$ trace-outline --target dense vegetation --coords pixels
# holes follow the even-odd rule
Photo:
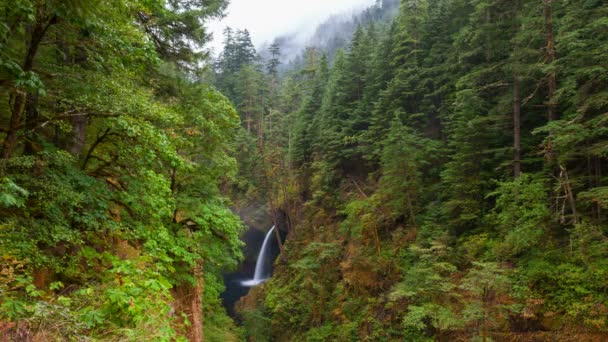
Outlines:
[[[280,44],[275,44],[265,61],[257,60],[246,31],[226,31],[225,48],[213,76],[219,89],[233,101],[245,125],[239,136],[240,178],[232,190],[242,202],[266,199],[272,211],[287,213],[286,229],[289,233],[273,279],[253,291],[238,304],[250,339],[307,341],[469,340],[603,340],[608,336],[608,177],[608,5],[599,0],[401,0],[399,15],[392,21],[381,15],[361,22],[347,47],[334,53],[311,47],[303,55],[303,67],[276,73]],[[383,11],[380,3],[369,11]]]
[[[291,341],[564,340],[606,340],[608,331],[608,4],[600,0],[402,0],[395,15],[396,0],[383,0],[351,20],[339,24],[345,30],[327,37],[331,24],[319,28],[320,45],[309,47],[291,63],[282,63],[281,39],[258,56],[247,30],[225,30],[223,51],[212,66],[203,49],[208,37],[204,22],[221,16],[228,1],[157,0],[0,0],[0,340],[190,340],[229,341],[238,339]],[[242,222],[230,211],[260,205],[275,217],[275,222],[287,235],[272,280],[256,288],[238,304],[242,329],[227,317],[218,298],[223,288],[220,275],[240,260]]]
[[[78,0],[0,0],[0,229],[0,340],[33,341],[104,340],[201,340],[203,332],[208,340],[222,341],[237,340],[238,330],[225,314],[218,297],[223,288],[221,273],[239,260],[241,222],[228,208],[229,203],[221,194],[220,187],[236,175],[236,163],[230,151],[239,124],[238,115],[225,97],[201,80],[202,45],[209,39],[203,25],[207,19],[221,16],[227,1],[139,0],[112,1]]]

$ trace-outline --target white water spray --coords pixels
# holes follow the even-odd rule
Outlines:
[[[262,283],[268,279],[266,276],[267,272],[265,272],[266,259],[269,251],[269,242],[275,227],[274,225],[267,233],[264,240],[257,259],[254,274],[254,278],[250,280],[243,281],[240,283],[244,286],[251,287],[256,286]]]

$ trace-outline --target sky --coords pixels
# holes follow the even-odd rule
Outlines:
[[[209,45],[217,52],[221,51],[222,44],[222,33],[225,27],[229,26],[235,29],[249,29],[254,45],[259,48],[264,42],[271,42],[275,37],[287,34],[296,33],[312,34],[317,26],[331,15],[351,12],[374,4],[376,0],[230,0],[226,17],[219,21],[210,22],[208,26],[213,33],[214,41]]]

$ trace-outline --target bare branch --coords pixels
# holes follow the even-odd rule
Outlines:
[[[107,128],[105,132],[97,137],[97,138],[91,147],[88,151],[82,166],[80,169],[85,170],[88,163],[91,157],[93,152],[98,145],[108,136],[110,132],[110,128]]]

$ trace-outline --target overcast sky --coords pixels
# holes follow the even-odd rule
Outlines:
[[[318,24],[332,15],[351,11],[375,4],[375,0],[231,0],[227,10],[227,15],[223,20],[210,23],[209,27],[213,33],[214,40],[210,45],[217,51],[221,50],[222,44],[222,33],[225,27],[229,26],[236,29],[249,29],[254,45],[258,48],[263,42],[271,41],[277,36],[298,32],[312,33]]]

